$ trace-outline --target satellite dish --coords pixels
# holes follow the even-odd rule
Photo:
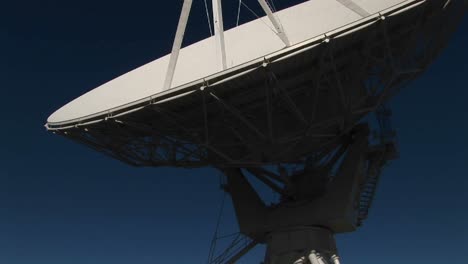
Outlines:
[[[232,263],[258,243],[268,244],[265,263],[339,263],[333,234],[354,231],[367,216],[382,167],[397,155],[393,130],[388,126],[390,113],[384,104],[403,87],[422,73],[445,46],[466,10],[466,2],[445,0],[320,0],[308,1],[273,13],[265,0],[258,0],[266,16],[224,31],[220,0],[213,0],[215,35],[184,48],[181,45],[192,1],[185,0],[171,54],[153,61],[96,88],[62,107],[47,119],[47,129],[129,164],[137,166],[216,167],[227,176],[226,190],[232,197],[241,232],[249,242],[235,252],[212,258],[211,263]],[[257,178],[282,196],[274,207],[267,207],[246,179],[247,174]],[[376,111],[380,126],[373,141],[369,126],[363,118]]]

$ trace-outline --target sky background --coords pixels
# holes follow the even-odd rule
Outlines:
[[[171,47],[182,1],[23,1],[17,4],[2,3],[3,14],[0,19],[0,74],[2,99],[0,121],[0,264],[103,264],[206,263],[211,238],[214,230],[222,196],[217,172],[210,168],[193,170],[162,168],[134,168],[94,152],[87,148],[47,132],[43,125],[50,114],[64,104],[98,85],[168,53]],[[401,159],[392,162],[384,172],[370,216],[357,233],[336,236],[343,264],[438,263],[463,263],[468,260],[468,100],[468,21],[466,17],[447,48],[423,76],[392,100],[394,128],[398,131]],[[209,36],[202,0],[195,0],[185,43],[191,43]],[[235,23],[237,0],[225,2],[227,28]],[[230,201],[223,219],[222,232],[235,231]],[[259,263],[263,257],[263,247],[259,247],[239,263]],[[278,7],[289,5],[294,1],[274,0]],[[252,18],[244,8],[241,16],[244,21]]]

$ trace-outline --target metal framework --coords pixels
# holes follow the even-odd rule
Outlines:
[[[268,245],[266,263],[292,263],[302,257],[307,257],[313,251],[328,259],[338,254],[334,245],[333,233],[353,232],[367,216],[380,174],[382,167],[390,160],[396,157],[394,141],[373,146],[369,145],[369,129],[363,124],[356,127],[341,139],[342,145],[337,149],[328,153],[328,157],[309,161],[302,169],[296,170],[285,178],[280,184],[282,191],[277,192],[281,195],[280,203],[267,207],[247,179],[245,173],[238,169],[224,168],[223,171],[228,178],[226,189],[232,197],[241,232],[250,237],[254,241],[259,241]],[[271,177],[261,170],[248,170],[253,177],[268,177],[272,181],[280,175]],[[287,236],[292,241],[285,241]],[[304,241],[299,243],[293,241]]]
[[[240,230],[228,247],[220,252],[210,251],[209,264],[234,263],[258,243],[267,244],[265,264],[301,263],[320,264],[340,264],[333,234],[355,231],[367,217],[383,167],[398,155],[395,138],[390,122],[391,111],[384,104],[405,85],[422,73],[444,47],[464,12],[450,1],[418,1],[387,12],[370,15],[352,1],[337,0],[366,19],[328,33],[306,44],[275,56],[206,82],[201,86],[171,93],[118,112],[109,112],[107,116],[68,126],[48,126],[50,130],[134,166],[216,167],[226,175],[227,183],[223,188],[232,198]],[[185,0],[166,77],[166,88],[170,87],[192,1]],[[221,0],[213,0],[215,31],[222,69],[226,69]],[[281,197],[277,203],[267,206],[247,178],[255,177]],[[285,45],[289,47],[289,41],[279,21],[264,0],[258,0]],[[377,137],[371,138],[369,123],[362,119],[372,112],[377,112]],[[287,171],[285,167],[296,169]]]
[[[205,166],[252,167],[281,163],[303,163],[306,156],[335,148],[339,143],[337,139],[351,130],[359,120],[376,109],[422,72],[445,45],[458,20],[449,18],[453,13],[441,12],[438,5],[425,2],[416,9],[397,14],[377,14],[371,19],[340,31],[331,32],[301,48],[284,54],[280,57],[253,65],[249,68],[184,92],[190,96],[173,95],[142,103],[133,109],[110,113],[106,117],[67,127],[48,127],[53,131],[135,166],[157,166],[198,167]]]
[[[215,246],[216,244],[214,243],[211,248],[208,260],[208,264],[231,264],[235,263],[243,256],[249,251],[255,247],[259,242],[251,239],[248,237],[239,233],[233,235],[233,237],[231,241],[227,247],[217,254]],[[227,237],[222,237],[215,239],[219,240]]]
[[[168,90],[171,86],[175,72],[179,54],[185,33],[186,27],[190,13],[193,0],[184,0],[182,9],[174,41],[166,75],[163,90]],[[214,29],[216,41],[216,51],[217,55],[220,59],[220,70],[227,70],[226,53],[224,35],[224,26],[222,8],[222,0],[212,0],[213,18]],[[268,4],[265,0],[258,0],[259,3],[269,19],[275,28],[277,34],[286,46],[290,46],[290,43],[279,20],[275,14],[273,14]]]

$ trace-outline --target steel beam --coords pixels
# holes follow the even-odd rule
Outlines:
[[[226,264],[235,264],[240,258],[246,254],[258,244],[258,241],[252,240],[251,242],[246,245],[237,253],[233,256],[227,261],[226,260]]]
[[[217,96],[212,92],[208,93],[215,99],[229,112],[235,116],[260,137],[263,141],[266,138],[264,134],[251,122],[245,117],[242,114],[239,110],[234,107],[230,105],[222,99]]]
[[[163,89],[164,90],[171,88],[173,78],[175,71],[176,65],[178,60],[179,52],[181,48],[190,12],[192,4],[192,0],[184,0],[184,2],[179,20],[179,21],[170,57],[168,68],[165,79]]]
[[[279,20],[275,14],[273,14],[266,0],[258,0],[259,3],[266,14],[270,21],[273,25],[279,38],[280,38],[287,47],[291,45],[289,40]]]
[[[227,68],[226,57],[225,47],[224,32],[224,28],[222,11],[222,7],[221,0],[212,0],[213,11],[214,29],[216,41],[216,52],[217,58],[220,57],[221,61],[221,65],[220,70],[224,70]]]
[[[284,190],[285,189],[275,183],[267,177],[262,173],[258,171],[253,168],[251,169],[247,168],[246,170],[254,176],[259,180],[269,187],[274,191],[283,196],[288,197],[290,197],[289,196],[288,192]]]

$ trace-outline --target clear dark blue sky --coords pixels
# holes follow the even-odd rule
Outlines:
[[[49,114],[65,103],[104,82],[169,52],[182,1],[44,1],[3,4],[0,28],[2,99],[0,121],[0,264],[106,264],[205,263],[222,194],[218,187],[217,173],[211,169],[188,170],[164,168],[133,168],[47,132],[43,126]],[[393,100],[394,124],[399,134],[401,157],[386,169],[369,219],[357,233],[336,236],[344,264],[445,263],[468,263],[468,54],[468,22],[466,18],[447,48],[423,76]],[[188,44],[209,35],[202,0],[195,0],[187,36]],[[226,1],[226,5],[228,25],[232,25],[236,12],[236,1]],[[259,263],[263,254],[261,246],[240,263]],[[224,229],[228,233],[235,224],[226,217]],[[286,5],[292,1],[274,0],[279,6]],[[229,203],[226,215],[233,215]]]

